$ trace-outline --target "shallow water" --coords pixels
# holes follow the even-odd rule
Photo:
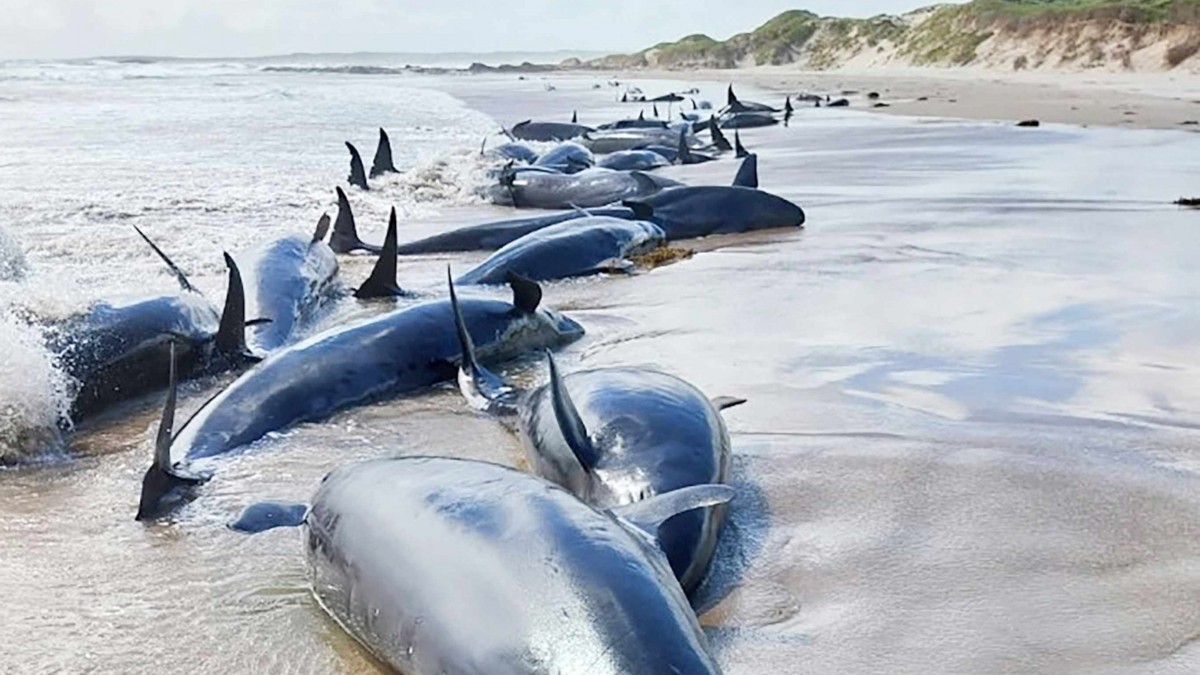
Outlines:
[[[704,240],[693,258],[640,275],[548,284],[544,301],[572,313],[590,332],[560,359],[564,369],[646,363],[679,374],[710,393],[751,399],[726,415],[734,438],[737,497],[704,615],[726,673],[1188,673],[1200,667],[1200,499],[1197,490],[1200,352],[1192,343],[1199,323],[1197,214],[1169,205],[1200,179],[1200,140],[1182,133],[1047,127],[1037,130],[804,109],[791,127],[746,131],[742,140],[759,155],[762,184],[807,208],[809,229]],[[113,293],[170,292],[173,282],[127,231],[129,221],[145,226],[219,300],[221,248],[244,249],[272,235],[309,229],[347,169],[342,140],[355,139],[369,162],[376,124],[387,126],[405,175],[369,195],[352,194],[364,239],[379,240],[389,203],[404,207],[403,239],[507,211],[468,203],[480,134],[532,116],[598,122],[626,110],[589,77],[557,78],[551,93],[538,78],[427,78],[263,73],[243,67],[235,73],[177,73],[160,80],[0,81],[0,137],[10,140],[0,170],[0,215],[29,258],[31,280],[2,286],[5,306],[49,312]],[[467,411],[456,391],[444,388],[278,434],[219,464],[219,475],[174,524],[145,527],[132,518],[157,414],[155,397],[74,435],[69,459],[0,472],[0,670],[19,672],[369,672],[376,667],[309,597],[297,531],[237,538],[222,525],[246,503],[264,498],[305,500],[325,472],[347,461],[399,454],[445,454],[521,464],[519,443],[498,424]],[[426,295],[440,292],[446,263],[464,271],[482,254],[406,260],[400,283]],[[666,171],[693,183],[727,182],[737,165],[725,161]],[[36,381],[22,359],[0,385],[22,392]],[[186,387],[184,407],[192,410],[220,384],[202,381]],[[348,285],[365,278],[368,260],[342,260]],[[329,326],[363,314],[348,303],[334,309]],[[532,381],[543,375],[538,364],[516,364],[513,372]],[[65,137],[81,150],[61,162]],[[640,82],[650,96],[667,86]]]

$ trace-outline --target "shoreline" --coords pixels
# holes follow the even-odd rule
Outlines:
[[[852,109],[901,116],[1015,122],[1032,119],[1048,123],[1140,129],[1167,129],[1200,132],[1200,75],[1177,72],[1151,73],[1074,72],[1007,72],[968,68],[946,69],[894,67],[857,70],[803,71],[781,65],[736,69],[661,70],[655,69],[622,71],[564,70],[558,73],[635,80],[717,81],[794,95],[803,92],[839,95],[849,90]],[[881,108],[865,97],[868,92],[879,92]]]

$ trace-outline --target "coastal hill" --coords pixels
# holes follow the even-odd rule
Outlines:
[[[960,5],[937,5],[899,16],[883,15],[867,19],[824,17],[799,9],[782,13],[755,30],[720,41],[699,33],[628,55],[613,55],[588,61],[567,61],[562,66],[605,70],[656,69],[723,69],[768,65],[793,65],[806,70],[878,67],[888,65],[930,67],[966,66],[1010,70],[1089,70],[1152,72],[1176,69],[1186,72],[1200,72],[1200,0],[978,0]]]

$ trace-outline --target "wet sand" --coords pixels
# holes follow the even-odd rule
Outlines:
[[[610,74],[620,79],[653,79],[722,82],[753,86],[782,93],[810,92],[838,96],[843,92],[857,92],[849,96],[855,108],[891,115],[1009,121],[1036,119],[1044,122],[1093,126],[1110,126],[1200,131],[1200,119],[1200,74],[1190,73],[1030,72],[1006,72],[970,68],[936,69],[892,67],[867,70],[799,71],[786,67],[760,67],[734,70],[644,71]],[[869,91],[882,94],[878,102],[864,98]],[[887,103],[887,108],[874,108],[875,103]]]

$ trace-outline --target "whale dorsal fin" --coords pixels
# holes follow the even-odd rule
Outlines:
[[[735,94],[733,89],[732,84],[729,84],[727,92],[727,105],[732,106],[739,102]]]
[[[236,520],[226,525],[232,530],[248,534],[255,534],[281,527],[298,527],[304,523],[308,512],[308,506],[300,503],[272,502],[260,502],[247,507]]]
[[[234,259],[227,253],[223,253],[228,270],[228,288],[215,342],[218,352],[232,363],[248,359],[256,362],[259,358],[251,355],[246,345],[245,332],[247,323],[245,312],[245,295],[242,277]]]
[[[338,201],[338,213],[333,228],[333,233],[330,239],[330,245],[335,253],[343,254],[358,250],[365,250],[369,252],[377,253],[381,251],[380,247],[365,243],[358,237],[354,215],[345,193],[340,186],[335,188]]]
[[[323,213],[319,220],[310,243],[313,244],[323,241],[330,229],[331,220],[327,213]]]
[[[480,364],[458,300],[452,277],[450,266],[447,265],[447,276],[451,306],[461,353],[458,378],[459,388],[464,397],[473,408],[494,413],[515,412],[515,408],[509,405],[515,390],[502,379]]]
[[[657,542],[659,530],[662,524],[676,515],[697,509],[711,507],[730,502],[735,495],[735,491],[727,485],[715,484],[703,484],[680,489],[629,504],[616,507],[610,511]]]
[[[632,210],[635,219],[644,221],[652,219],[654,214],[654,208],[649,204],[641,201],[633,200],[623,200],[622,205]]]
[[[599,454],[589,437],[588,432],[580,416],[558,371],[553,355],[547,350],[547,356],[550,381],[548,385],[550,391],[552,407],[560,432],[573,454],[585,471],[591,472],[598,463]]]
[[[571,121],[572,124],[578,124],[578,118],[577,111],[573,111],[573,113]]]
[[[506,273],[506,280],[513,292],[513,305],[518,309],[527,313],[532,313],[536,311],[542,298],[542,289],[537,282],[514,272],[510,271]]]
[[[659,114],[656,103],[652,105],[654,118],[659,118]]]
[[[750,154],[743,145],[740,140],[740,135],[736,129],[735,131],[735,139],[734,148],[736,153],[736,157],[740,159],[744,158]]]
[[[369,277],[354,293],[355,298],[363,299],[404,296],[404,290],[398,285],[397,274],[398,241],[397,226],[397,215],[394,205],[390,212],[388,228],[380,255]]]
[[[370,177],[373,178],[386,173],[398,173],[393,163],[392,152],[390,144],[390,140],[385,130],[381,127],[379,130],[380,134],[376,152],[373,161]]]
[[[725,396],[711,398],[711,402],[716,409],[721,411],[745,404],[747,400],[742,398]]]
[[[686,141],[686,129],[681,129],[680,134],[677,151],[679,164],[684,165],[691,163],[691,153]]]
[[[732,183],[735,187],[758,188],[757,154],[749,154],[743,161]]]
[[[180,474],[173,465],[171,458],[171,445],[174,438],[174,423],[177,400],[177,382],[175,341],[171,340],[169,348],[170,363],[169,368],[168,391],[156,436],[153,461],[145,473],[136,520],[143,521],[160,517],[171,504],[163,502],[173,493],[204,482],[203,478]]]
[[[344,142],[351,155],[350,166],[350,174],[348,177],[349,184],[359,187],[364,190],[370,190],[361,157],[354,145],[349,142]]]
[[[713,143],[720,151],[724,152],[733,149],[728,140],[724,135],[720,128],[719,124],[714,116],[710,116],[708,124]]]
[[[151,240],[135,225],[133,227],[137,233],[152,249],[164,262],[183,290],[191,292],[199,292],[191,283],[179,267]]]

